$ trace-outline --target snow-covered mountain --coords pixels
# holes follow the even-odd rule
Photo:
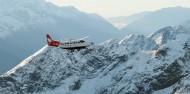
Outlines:
[[[98,45],[95,45],[87,49],[72,52],[67,50],[51,47],[46,46],[37,52],[26,59],[14,68],[0,77],[0,94],[26,94],[30,93],[37,94],[177,94],[181,93],[186,94],[190,92],[189,85],[190,87],[190,74],[190,63],[190,30],[183,26],[177,26],[175,27],[167,27],[163,28],[147,37],[140,35],[137,36],[133,35],[127,36],[121,40],[115,39],[108,40]]]
[[[182,23],[182,22],[186,22],[185,21],[190,19],[190,8],[178,7],[171,7],[167,8],[164,8],[156,11],[150,12],[146,15],[145,14],[142,18],[140,15],[139,13],[139,15],[141,18],[135,21],[134,21],[126,26],[126,27],[121,30],[122,33],[129,34],[136,34],[136,35],[140,34],[147,35],[151,33],[153,33],[157,30],[166,26],[175,26]]]
[[[22,60],[30,55],[35,52],[46,44],[45,34],[48,33],[55,39],[61,39],[59,38],[68,39],[76,39],[81,38],[86,36],[90,36],[90,39],[94,41],[94,42],[98,42],[106,40],[110,38],[117,37],[119,34],[117,29],[110,24],[103,18],[96,14],[88,14],[80,11],[73,7],[59,7],[47,2],[44,0],[1,0],[0,3],[0,41],[1,47],[0,45],[0,50],[4,50],[0,54],[0,56],[7,55],[10,59],[10,63],[7,59],[0,57],[0,61],[0,74],[6,71],[17,64]],[[2,70],[2,66],[7,70]],[[15,59],[12,58],[17,58]]]

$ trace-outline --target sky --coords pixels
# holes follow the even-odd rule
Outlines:
[[[112,17],[123,16],[128,16],[133,14],[142,12],[147,11],[151,11],[158,10],[162,8],[171,7],[179,6],[184,7],[190,7],[190,0],[46,0],[46,1],[54,3],[55,5],[62,6],[73,6],[77,8],[78,10],[89,13],[96,13],[106,18]]]

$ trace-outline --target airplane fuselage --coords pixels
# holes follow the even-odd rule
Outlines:
[[[80,49],[85,48],[93,44],[93,42],[86,42],[83,40],[77,40],[63,41],[58,41],[52,40],[49,34],[46,35],[47,39],[47,42],[49,46],[57,47],[65,49],[72,49],[70,50],[75,49]]]
[[[77,49],[86,48],[86,47],[91,45],[92,43],[92,42],[78,41],[71,41],[67,42],[61,42],[59,46],[60,48],[67,49]]]

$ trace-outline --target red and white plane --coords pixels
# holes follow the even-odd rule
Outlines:
[[[57,47],[65,49],[72,49],[70,50],[76,49],[80,49],[85,48],[93,44],[93,42],[85,42],[84,39],[86,38],[84,38],[77,40],[62,41],[58,41],[52,40],[51,36],[48,34],[46,35],[47,39],[47,42],[49,46]]]

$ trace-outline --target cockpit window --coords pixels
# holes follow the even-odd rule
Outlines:
[[[81,44],[82,43],[86,42],[84,40],[80,40]]]

